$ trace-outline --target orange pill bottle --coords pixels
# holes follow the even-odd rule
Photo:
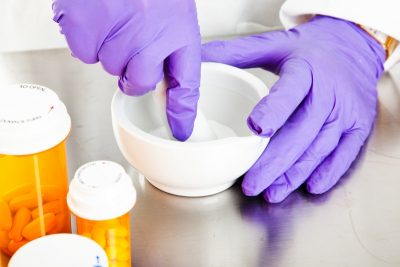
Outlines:
[[[54,92],[42,86],[27,84],[19,84],[0,88],[0,250],[11,256],[21,247],[27,243],[42,236],[58,233],[71,233],[70,216],[66,201],[68,190],[68,182],[65,141],[71,131],[71,121],[65,106]]]
[[[106,161],[96,161],[87,164],[78,169],[73,180],[71,181],[67,200],[70,211],[76,216],[77,230],[78,234],[91,239],[99,244],[105,251],[107,255],[110,267],[131,267],[131,255],[130,232],[129,212],[136,203],[136,192],[131,180],[122,167],[114,162]]]

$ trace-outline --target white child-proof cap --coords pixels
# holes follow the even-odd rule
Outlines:
[[[17,84],[3,87],[0,87],[0,154],[13,155],[26,155],[41,152],[49,149],[61,143],[68,135],[71,129],[71,120],[64,105],[53,91],[45,87],[31,84]]]
[[[88,220],[107,220],[119,217],[130,211],[136,202],[136,191],[129,176],[126,173],[123,167],[116,163],[108,161],[94,161],[84,165],[77,170],[73,179],[70,184],[69,191],[67,197],[67,201],[69,208],[75,215]]]
[[[107,256],[103,248],[91,239],[82,236],[70,234],[55,234],[42,237],[32,241],[23,246],[14,254],[9,263],[8,267],[25,267],[29,266],[42,267],[92,267],[109,267]]]

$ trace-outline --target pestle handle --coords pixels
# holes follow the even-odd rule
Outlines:
[[[213,130],[209,124],[207,119],[198,107],[197,112],[197,116],[195,120],[194,127],[192,134],[186,142],[196,142],[217,140],[217,137]],[[167,80],[165,76],[157,85],[155,90],[151,92],[154,101],[157,107],[157,109],[168,134],[170,140],[177,140],[173,136],[167,119],[166,112],[166,91],[169,85]]]

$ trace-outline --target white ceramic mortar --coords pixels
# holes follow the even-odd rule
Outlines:
[[[234,137],[204,142],[189,142],[183,143],[159,138],[147,133],[164,125],[151,95],[149,94],[139,97],[130,97],[125,95],[119,90],[115,93],[112,103],[112,116],[114,132],[118,144],[124,156],[133,167],[145,176],[148,181],[156,187],[166,192],[177,195],[193,197],[211,195],[222,191],[228,188],[253,165],[267,146],[269,139],[256,136],[248,128],[246,121],[248,116],[254,107],[268,91],[265,84],[259,79],[247,72],[230,66],[216,63],[202,63],[202,72],[199,107],[207,118],[227,126],[234,130],[238,137]]]

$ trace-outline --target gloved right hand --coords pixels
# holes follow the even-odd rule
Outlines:
[[[139,96],[155,89],[156,84],[163,78],[164,68],[168,76],[170,87],[167,91],[167,118],[174,137],[181,141],[188,139],[192,133],[197,110],[197,103],[199,96],[201,57],[201,37],[197,20],[197,14],[194,0],[176,0],[172,1],[160,0],[67,0],[54,0],[53,4],[54,20],[59,24],[61,33],[65,35],[68,45],[73,55],[85,63],[92,64],[100,61],[104,69],[110,74],[119,76],[119,88],[127,95]]]

